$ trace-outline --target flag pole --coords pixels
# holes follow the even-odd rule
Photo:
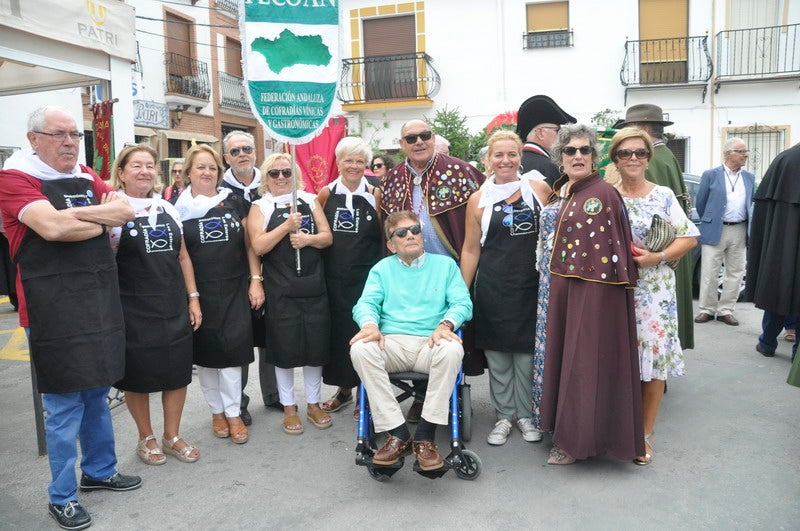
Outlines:
[[[292,183],[292,199],[291,212],[294,213],[298,211],[297,186],[297,177],[294,173],[294,169],[293,168]],[[301,278],[302,274],[301,260],[300,253],[300,248],[295,248],[295,256],[296,276]],[[297,169],[295,144],[293,142],[290,146],[290,153],[293,167]]]

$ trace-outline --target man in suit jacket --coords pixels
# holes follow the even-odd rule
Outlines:
[[[730,138],[723,147],[724,164],[703,173],[696,199],[696,207],[700,218],[699,229],[701,234],[698,240],[702,245],[702,254],[699,305],[700,312],[695,319],[695,323],[705,323],[715,318],[728,325],[736,326],[740,323],[732,314],[738,297],[745,270],[747,236],[755,179],[753,174],[742,169],[748,159],[749,150],[741,138]],[[724,262],[723,291],[717,299],[718,276]]]

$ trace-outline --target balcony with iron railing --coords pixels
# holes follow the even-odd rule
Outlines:
[[[721,31],[716,35],[717,55],[716,81],[718,91],[720,84],[730,82],[776,81],[800,78],[800,24]]]
[[[215,0],[215,6],[217,10],[225,14],[234,18],[238,17],[238,0]]]
[[[200,103],[208,103],[210,95],[210,86],[207,63],[172,52],[165,52],[165,59],[167,82],[166,90],[168,104],[171,95],[178,96],[174,99],[176,103],[187,103],[193,105]],[[187,97],[191,101],[184,101]]]
[[[573,45],[573,31],[568,29],[558,29],[560,30],[539,31],[523,33],[523,49],[551,48],[554,47],[569,47]]]
[[[430,105],[433,97],[438,93],[441,83],[440,76],[433,66],[431,57],[425,53],[421,53],[344,59],[340,84],[336,96],[345,105],[362,105],[394,103],[398,105]]]
[[[218,76],[220,99],[220,106],[246,112],[250,112],[250,107],[246,97],[245,89],[242,78],[225,72],[219,72]]]
[[[713,72],[712,59],[708,49],[708,35],[657,39],[627,40],[625,44],[625,54],[620,72],[620,83],[626,87],[626,98],[628,88],[679,87],[686,86],[703,86],[703,98],[707,89],[707,83]]]

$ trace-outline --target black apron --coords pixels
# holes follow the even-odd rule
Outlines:
[[[65,393],[109,386],[124,376],[125,330],[120,302],[116,263],[106,233],[80,242],[54,242],[45,240],[32,230],[27,230],[16,256],[28,309],[31,358],[36,370],[39,391],[43,393]],[[67,178],[42,182],[42,192],[57,210],[99,204],[93,189],[93,182],[83,178]]]
[[[295,261],[295,252],[286,236],[269,252],[262,256],[262,269],[266,294],[265,311],[266,333],[266,361],[280,368],[289,368],[307,366],[323,366],[329,361],[330,318],[322,258],[320,250],[310,246],[300,249],[302,269],[301,277],[296,276]],[[298,202],[298,210],[303,216],[301,231],[313,234],[318,233],[310,207],[301,198]],[[284,222],[290,211],[288,207],[274,209],[266,229],[273,230]]]
[[[116,258],[118,263],[120,292],[126,329],[126,354],[125,377],[114,385],[119,389],[142,393],[179,389],[188,385],[192,378],[192,330],[189,321],[185,284],[179,261],[181,242],[180,227],[170,215],[160,211],[154,227],[149,226],[148,217],[139,217],[123,226]]]
[[[248,296],[249,272],[242,220],[247,214],[247,207],[241,198],[232,194],[201,217],[183,221],[184,239],[193,264],[203,318],[202,325],[194,334],[194,362],[198,365],[210,368],[236,367],[251,363],[254,359],[252,329]]]
[[[345,207],[346,196],[333,189],[324,208],[325,215],[333,232],[333,245],[323,250],[331,321],[331,360],[323,367],[323,380],[326,384],[347,388],[355,387],[360,381],[352,366],[349,341],[359,330],[352,316],[352,309],[362,292],[369,271],[382,257],[382,245],[381,224],[375,209],[363,196],[353,196],[353,213]]]
[[[511,204],[501,201],[491,206],[492,213],[485,241],[481,253],[474,285],[474,306],[475,344],[479,348],[504,352],[533,352],[535,332],[539,276],[536,267],[536,252],[539,230],[540,207],[536,203],[533,211],[521,198]]]

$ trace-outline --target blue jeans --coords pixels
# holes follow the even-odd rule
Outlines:
[[[77,481],[75,467],[77,456],[76,436],[79,440],[82,457],[80,467],[84,474],[94,479],[105,479],[115,475],[117,461],[115,453],[114,433],[107,398],[109,387],[104,387],[76,392],[56,394],[46,393],[42,394],[45,417],[45,428],[49,462],[52,476],[52,481],[48,488],[50,501],[55,505],[61,505],[77,500]]]
[[[762,348],[769,352],[774,353],[778,345],[778,336],[783,329],[785,322],[791,318],[764,310],[762,321],[762,333],[759,337],[759,343]],[[796,356],[799,335],[792,346],[792,360]]]

